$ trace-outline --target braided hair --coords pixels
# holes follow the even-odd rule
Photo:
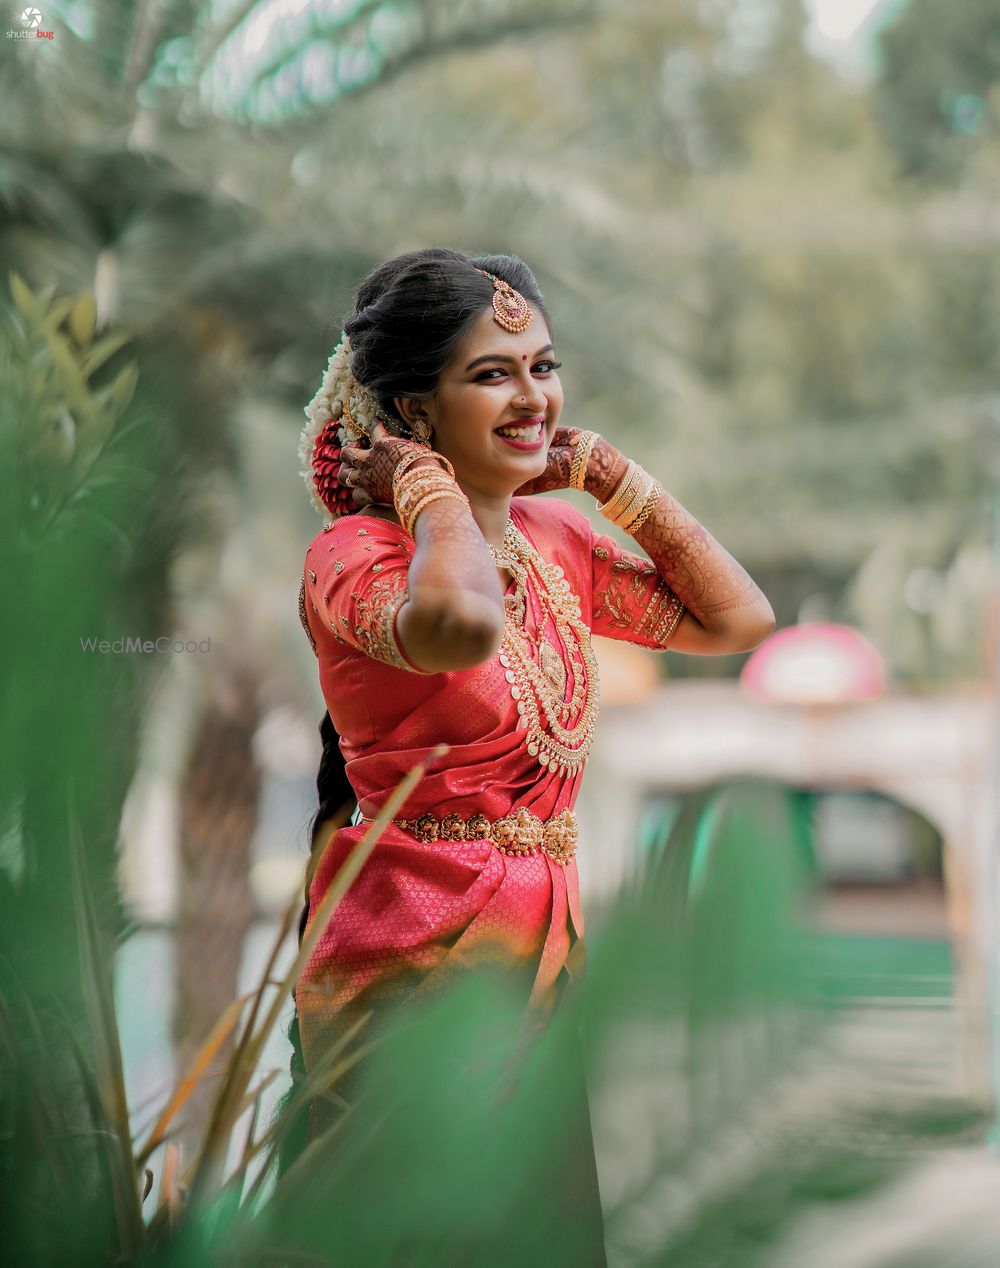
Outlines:
[[[433,247],[404,252],[379,265],[358,285],[354,306],[342,325],[351,342],[351,373],[372,392],[386,418],[402,423],[392,398],[402,395],[426,400],[435,392],[440,374],[455,356],[458,346],[482,313],[492,308],[494,285],[478,268],[507,281],[540,311],[551,332],[551,324],[536,278],[527,264],[517,256],[502,254],[472,256],[447,248]],[[324,748],[317,777],[318,808],[310,829],[310,860],[306,876],[305,901],[299,925],[300,945],[309,918],[309,892],[317,843],[324,837],[323,826],[335,817],[347,820],[359,804],[347,776],[337,732],[328,711],[319,726]],[[308,1106],[304,1107],[286,1133],[278,1157],[278,1176],[290,1166],[308,1142]],[[279,1113],[289,1104],[306,1072],[296,1008],[287,1031],[293,1049],[290,1064],[292,1086],[279,1107]]]

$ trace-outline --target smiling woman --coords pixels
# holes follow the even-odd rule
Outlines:
[[[425,997],[476,963],[501,964],[522,984],[525,1034],[539,1033],[583,967],[584,922],[579,900],[575,807],[599,714],[599,682],[590,636],[596,633],[651,648],[717,653],[756,645],[774,625],[768,602],[736,561],[651,477],[602,436],[558,425],[564,399],[552,328],[534,275],[513,256],[473,257],[436,247],[390,259],[362,282],[320,390],[311,404],[300,450],[311,495],[333,517],[306,550],[299,615],[316,656],[326,707],[314,846],[337,811],[356,806],[357,822],[336,831],[308,885],[303,931],[367,828],[406,773],[444,743],[448,756],[427,771],[337,907],[296,987],[295,1062],[310,1068],[363,1013],[387,1016],[398,1001]],[[571,1207],[574,1250],[561,1261],[584,1267],[605,1264],[600,1202],[585,1086],[580,1079],[573,1153],[549,1194],[553,1213]],[[593,495],[607,518],[634,533],[649,557],[625,550],[565,500],[533,496],[570,487]],[[360,1066],[341,1092],[359,1096],[364,1076]],[[312,1131],[323,1124],[320,1104],[313,1106]]]

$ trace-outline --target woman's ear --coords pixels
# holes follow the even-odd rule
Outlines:
[[[422,403],[415,398],[404,396],[397,396],[392,399],[397,412],[409,428],[424,415]]]
[[[424,402],[414,397],[397,396],[393,398],[393,402],[404,423],[408,438],[412,438],[421,443],[428,443],[433,434],[433,427],[430,422]]]

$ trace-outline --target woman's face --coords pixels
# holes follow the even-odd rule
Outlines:
[[[462,486],[489,496],[504,497],[545,470],[548,450],[562,406],[563,395],[550,334],[540,311],[532,304],[533,319],[522,333],[511,333],[498,324],[490,307],[481,313],[440,376],[434,397],[422,402],[397,398],[397,407],[420,411],[433,428],[432,447],[449,459]],[[526,429],[521,435],[505,439],[498,429],[512,427]]]

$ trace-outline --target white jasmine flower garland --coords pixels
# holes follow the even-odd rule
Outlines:
[[[350,370],[351,347],[349,337],[342,332],[341,339],[332,353],[320,387],[304,411],[308,421],[301,434],[298,455],[302,467],[301,474],[306,482],[312,504],[324,517],[329,515],[329,509],[319,497],[312,465],[312,457],[317,437],[331,420],[340,420],[349,440],[355,440],[362,436],[370,436],[373,424],[380,416],[377,403],[369,391],[357,384]],[[350,421],[345,420],[345,404]]]

